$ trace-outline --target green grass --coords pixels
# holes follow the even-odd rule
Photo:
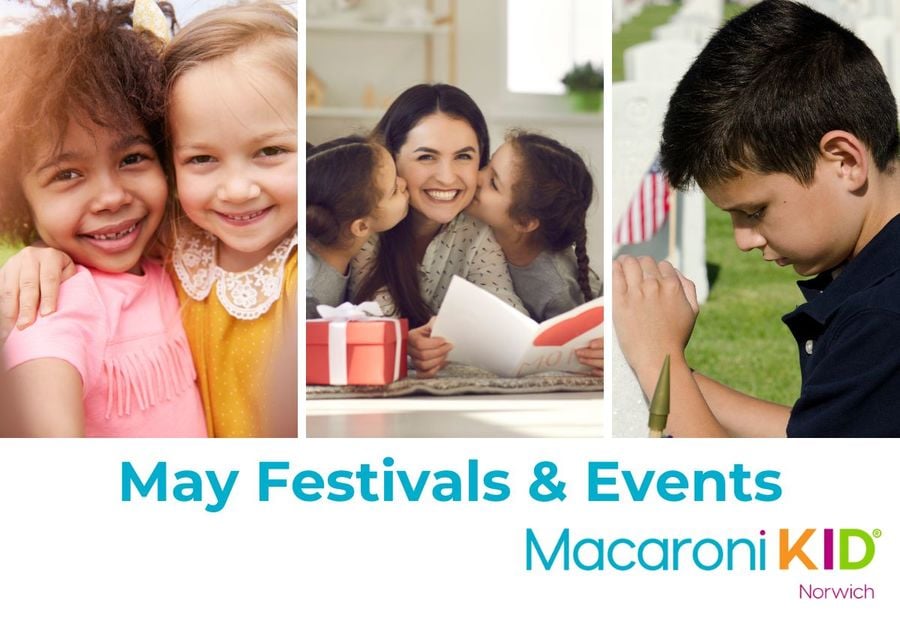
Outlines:
[[[748,8],[747,6],[735,3],[727,2],[724,7],[724,18],[726,21],[732,18]]]
[[[799,391],[799,370],[796,344],[780,317],[804,301],[795,283],[797,277],[790,268],[785,269],[762,261],[759,252],[743,253],[734,245],[729,215],[707,203],[707,263],[716,275],[708,300],[703,306],[687,351],[687,357],[692,367],[745,393],[784,404],[793,404]],[[613,35],[613,81],[624,79],[623,54],[627,47],[649,40],[653,28],[667,22],[678,7],[651,5]],[[725,6],[725,18],[730,19],[745,8],[728,2]]]
[[[636,44],[645,42],[651,39],[652,29],[668,22],[680,6],[674,3],[669,5],[649,5],[639,14],[622,26],[618,33],[613,33],[612,46],[613,81],[620,81],[624,79],[623,55],[626,49]]]
[[[2,266],[10,256],[16,252],[19,248],[6,245],[7,244],[0,243],[0,266]]]
[[[613,81],[619,81],[624,80],[624,72],[623,57],[625,49],[636,44],[650,41],[653,28],[667,23],[679,8],[679,4],[673,3],[668,5],[649,5],[639,14],[622,26],[618,33],[614,33],[612,39],[612,55]],[[724,9],[724,16],[726,20],[730,19],[747,8],[735,3],[726,3]]]
[[[729,216],[707,201],[707,264],[716,275],[707,301],[702,307],[687,353],[689,364],[699,371],[743,392],[768,400],[790,405],[795,401],[799,392],[800,376],[796,343],[781,319],[782,315],[794,309],[803,299],[795,283],[798,278],[791,268],[780,268],[773,264],[763,262],[759,250],[744,254],[734,244]]]

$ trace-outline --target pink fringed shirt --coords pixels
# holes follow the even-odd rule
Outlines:
[[[29,329],[12,331],[3,348],[3,357],[8,369],[30,360],[45,358],[61,359],[72,365],[81,375],[84,391],[85,435],[115,437],[206,437],[206,427],[188,343],[182,326],[177,298],[171,281],[159,264],[143,261],[144,276],[105,273],[79,266],[77,274],[61,285],[58,312],[40,318]]]

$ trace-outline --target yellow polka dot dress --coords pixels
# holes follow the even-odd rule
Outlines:
[[[266,406],[278,375],[270,364],[281,339],[296,324],[297,268],[297,231],[280,243],[265,260],[252,269],[241,272],[227,272],[216,265],[216,238],[206,233],[183,235],[178,239],[172,265],[178,280],[176,284],[183,311],[183,321],[194,359],[210,437],[256,437],[262,434],[268,414]]]

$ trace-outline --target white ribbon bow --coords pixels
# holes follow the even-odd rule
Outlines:
[[[316,307],[321,319],[329,321],[356,321],[377,318],[383,318],[384,315],[379,305],[373,301],[366,301],[357,306],[347,301],[336,307],[321,304]]]

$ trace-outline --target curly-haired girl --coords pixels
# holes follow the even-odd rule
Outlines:
[[[71,4],[56,0],[20,33],[6,40],[0,51],[0,208],[0,234],[8,240],[41,238],[46,244],[67,254],[76,264],[77,273],[60,289],[59,309],[25,330],[13,331],[2,349],[9,385],[18,398],[17,427],[5,426],[3,433],[70,436],[207,436],[193,365],[173,285],[160,264],[147,256],[165,219],[169,190],[159,157],[163,153],[164,73],[150,36],[130,29],[131,4],[85,0]]]

